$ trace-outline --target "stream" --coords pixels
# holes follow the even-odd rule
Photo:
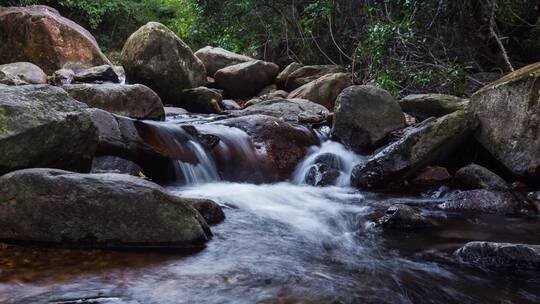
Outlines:
[[[540,276],[534,272],[498,272],[470,267],[457,263],[452,251],[471,240],[535,243],[540,226],[537,220],[490,215],[468,216],[424,208],[423,212],[428,213],[442,224],[438,227],[418,232],[385,232],[374,225],[374,221],[392,204],[410,201],[421,201],[426,197],[394,196],[359,191],[349,186],[348,179],[354,163],[362,162],[363,158],[326,139],[325,132],[321,132],[322,145],[312,148],[287,182],[268,184],[235,183],[221,179],[213,156],[176,127],[187,120],[171,120],[164,123],[153,123],[171,140],[179,131],[185,139],[178,143],[192,152],[197,163],[177,162],[175,166],[179,182],[167,186],[168,190],[178,196],[209,198],[224,206],[225,222],[212,227],[214,237],[201,252],[181,255],[173,252],[137,252],[94,250],[72,250],[10,246],[0,247],[0,303],[105,303],[109,304],[184,303],[494,303],[540,303]],[[197,125],[198,130],[217,135],[222,140],[216,148],[221,158],[233,162],[238,155],[256,167],[257,152],[250,147],[248,135],[238,129],[209,124]],[[340,174],[334,185],[323,187],[305,185],[305,175],[318,155],[334,153],[340,156]]]

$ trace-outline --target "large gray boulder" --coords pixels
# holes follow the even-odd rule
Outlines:
[[[353,169],[351,180],[352,184],[360,188],[373,188],[384,189],[399,185],[416,174],[422,169],[439,161],[443,160],[460,147],[478,126],[478,122],[472,114],[463,111],[459,111],[439,118],[426,120],[419,127],[406,129],[401,139],[389,145],[364,163],[357,166]]]
[[[221,69],[234,65],[256,60],[250,57],[242,55],[217,47],[207,46],[195,52],[195,56],[204,64],[208,76],[213,77],[216,72]]]
[[[332,137],[336,140],[356,151],[360,152],[378,147],[387,137],[390,132],[400,129],[405,127],[405,118],[403,113],[396,101],[387,91],[373,86],[351,86],[342,91],[337,99],[334,114],[332,130]]]
[[[63,89],[69,93],[71,97],[92,107],[102,109],[112,113],[137,119],[160,120],[164,120],[165,116],[162,102],[158,95],[148,87],[139,84],[133,85],[126,85],[109,83],[107,84],[74,84],[61,86]]]
[[[450,95],[440,94],[413,94],[405,97],[398,102],[404,112],[415,117],[417,120],[422,121],[430,117],[435,117],[437,118],[457,111],[466,109],[469,100]]]
[[[57,10],[46,6],[36,5],[34,6],[0,8],[0,63],[7,63],[24,61],[36,64],[48,74],[62,68],[67,64],[75,64],[86,67],[107,64],[111,64],[101,51],[95,39],[88,31],[69,19],[62,17]]]
[[[89,115],[84,111],[87,107],[69,96],[63,89],[46,85],[28,85],[15,87],[3,87],[0,91],[0,174],[19,169],[33,167],[49,167],[73,170],[88,170],[98,142],[97,130],[92,123]]]
[[[32,63],[26,62],[17,62],[1,65],[0,66],[0,71],[11,76],[19,79],[27,84],[47,84],[47,76],[41,68],[36,65]]]
[[[9,241],[49,244],[71,247],[140,248],[177,248],[184,249],[201,248],[212,234],[202,216],[190,206],[192,199],[180,198],[170,195],[161,187],[144,179],[122,174],[82,174],[52,169],[27,169],[10,173],[0,177],[0,240]]]
[[[298,88],[289,94],[287,98],[293,98],[306,99],[321,105],[330,110],[334,109],[335,102],[339,94],[346,88],[353,85],[350,74],[344,73],[334,73],[325,75],[313,81]]]
[[[463,262],[477,266],[492,268],[521,269],[536,270],[540,269],[540,245],[502,243],[490,242],[481,242],[475,241],[466,244],[455,252],[455,255]]]
[[[273,63],[257,60],[233,65],[219,70],[214,74],[215,81],[218,87],[224,89],[227,96],[237,98],[255,96],[266,86],[273,83],[279,71],[279,67]]]
[[[536,63],[509,74],[495,82],[486,86],[474,94],[471,98],[469,108],[480,118],[481,126],[476,135],[477,140],[504,166],[510,171],[517,176],[534,180],[540,177],[540,128],[540,110],[538,106],[539,98],[538,90],[540,78],[540,63]]]
[[[304,99],[276,99],[274,100],[261,101],[242,110],[238,111],[231,111],[232,116],[242,116],[258,114],[266,115],[281,118],[287,122],[316,123],[324,121],[330,114],[329,110],[323,106]]]
[[[298,88],[323,76],[328,74],[339,73],[344,73],[347,71],[342,66],[334,65],[313,65],[309,66],[304,66],[300,67],[296,66],[291,66],[285,81],[285,85],[284,86],[287,91],[292,91]]]
[[[206,81],[206,71],[201,61],[195,57],[191,49],[167,27],[159,23],[149,22],[131,35],[126,42],[123,48],[120,59],[126,73],[126,79],[128,83],[138,83],[146,85],[157,93],[165,104],[172,103],[178,103],[181,99],[182,90],[202,86]]]

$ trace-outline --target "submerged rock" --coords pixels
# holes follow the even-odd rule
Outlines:
[[[519,214],[522,206],[513,194],[509,192],[493,191],[483,190],[473,190],[456,192],[445,197],[445,202],[438,205],[439,208],[448,211],[472,213],[482,213],[505,214]]]
[[[519,244],[488,242],[477,242],[469,242],[455,252],[455,255],[463,262],[484,267],[492,268],[521,269],[540,270],[540,245]]]
[[[167,27],[157,22],[150,22],[140,28],[129,37],[122,50],[121,61],[126,73],[126,82],[131,83],[138,83],[146,85],[157,93],[165,104],[178,104],[182,99],[182,90],[198,87],[204,85],[206,81],[206,72],[203,64],[193,53],[191,49]]]
[[[192,207],[200,213],[208,224],[211,225],[217,224],[223,222],[225,219],[225,215],[223,211],[221,206],[213,201],[204,199],[200,199],[196,200],[190,200],[189,203],[191,207]]]
[[[481,166],[475,164],[471,164],[458,170],[455,175],[454,180],[454,184],[463,187],[467,189],[482,189],[498,191],[506,191],[511,188],[509,184],[504,181],[501,177],[487,169]]]
[[[417,229],[421,228],[425,228],[437,226],[436,222],[432,220],[421,215],[419,211],[412,207],[402,204],[397,204],[388,208],[384,216],[378,219],[377,225],[387,228],[395,230],[401,230],[405,231]]]
[[[399,185],[416,174],[422,169],[444,159],[454,152],[476,129],[478,122],[474,116],[467,112],[459,111],[440,118],[427,120],[417,127],[406,129],[401,139],[389,145],[363,164],[356,166],[353,170],[351,180],[352,184],[360,188],[368,188],[387,189]]]
[[[538,106],[539,98],[538,90],[540,82],[540,63],[536,63],[511,73],[481,89],[472,96],[469,107],[479,118],[481,125],[476,135],[479,142],[503,165],[515,175],[536,181],[540,175],[540,131],[538,127],[540,123],[540,110]]]
[[[339,73],[344,73],[347,71],[343,67],[335,65],[314,65],[310,66],[297,67],[291,67],[292,73],[290,70],[285,83],[285,90],[292,91],[300,87],[321,77],[328,74]]]
[[[110,64],[109,60],[102,53],[94,37],[86,30],[74,22],[61,16],[58,11],[50,7],[38,5],[36,6],[0,8],[0,63],[8,63],[20,61],[32,62],[40,67],[48,74],[62,68],[68,63],[74,63],[88,67],[106,64]]]
[[[378,147],[387,137],[389,133],[398,129],[405,127],[405,120],[404,115],[394,98],[386,90],[371,86],[351,86],[342,91],[337,99],[334,114],[332,130],[332,138],[340,142],[346,146],[358,152]]]
[[[313,122],[311,123],[322,122],[329,116],[330,112],[325,107],[307,100],[301,99],[274,99],[276,100],[259,101],[240,111],[231,112],[232,115],[237,116],[242,116],[260,114],[281,118],[288,122]]]
[[[208,76],[213,77],[216,72],[221,69],[234,65],[256,60],[250,57],[242,55],[217,47],[207,46],[195,52],[195,56],[204,64]]]
[[[161,187],[144,179],[122,174],[80,174],[54,169],[27,169],[13,172],[0,177],[0,239],[5,241],[52,244],[70,247],[133,248],[175,248],[184,249],[201,248],[211,236],[211,232],[201,215],[191,207],[192,199],[180,198],[170,195]]]
[[[160,120],[164,120],[165,116],[162,102],[158,95],[146,86],[138,84],[135,85],[109,84],[74,84],[62,86],[73,98],[88,105],[93,108],[98,108],[112,113],[137,119]]]
[[[26,62],[17,62],[1,65],[0,66],[0,71],[11,77],[16,78],[21,82],[25,84],[47,84],[47,75],[43,71],[43,70],[36,65],[32,63]]]
[[[467,99],[465,99],[450,95],[438,94],[413,94],[405,97],[398,102],[404,112],[413,116],[420,121],[422,121],[430,117],[435,117],[437,118],[454,112],[460,110],[465,110],[469,102]]]
[[[18,169],[43,166],[63,169],[88,171],[98,143],[98,133],[91,120],[89,115],[85,112],[86,106],[70,97],[65,91],[59,88],[47,85],[28,85],[15,87],[3,87],[0,91],[0,174]]]
[[[230,66],[217,71],[214,76],[216,83],[218,87],[224,89],[227,96],[235,98],[238,98],[254,96],[262,90],[266,86],[272,83],[279,71],[279,67],[273,63],[256,60]]]
[[[322,105],[328,109],[333,110],[338,95],[346,88],[352,85],[351,75],[346,73],[334,73],[325,75],[296,89],[287,96],[291,99],[293,98],[306,99],[316,103]]]

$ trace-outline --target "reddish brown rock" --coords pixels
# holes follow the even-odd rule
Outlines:
[[[449,182],[452,178],[452,177],[446,168],[437,166],[428,166],[421,171],[413,180],[412,183],[416,185],[426,186],[430,186],[443,184]]]
[[[14,7],[0,8],[0,63],[7,63],[21,61],[26,61],[36,64],[49,74],[61,68],[67,63],[75,64],[84,67],[88,67],[106,64],[111,64],[101,51],[94,37],[86,30],[74,22],[61,16],[56,10],[46,6],[28,6],[26,7]]]

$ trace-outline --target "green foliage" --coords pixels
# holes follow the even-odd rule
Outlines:
[[[313,1],[271,0],[95,0],[91,1],[69,0],[0,0],[4,5],[44,4],[54,6],[64,15],[90,29],[106,52],[118,51],[131,33],[148,21],[157,21],[166,25],[194,49],[211,45],[278,63],[283,66],[293,61],[309,64],[342,64],[352,72],[359,83],[374,83],[398,95],[425,92],[437,92],[464,95],[472,93],[467,83],[469,76],[479,72],[503,72],[505,67],[501,60],[500,50],[489,33],[490,1],[446,0],[320,0]],[[539,60],[540,34],[539,10],[533,0],[494,0],[497,4],[495,14],[497,31],[516,66]]]

